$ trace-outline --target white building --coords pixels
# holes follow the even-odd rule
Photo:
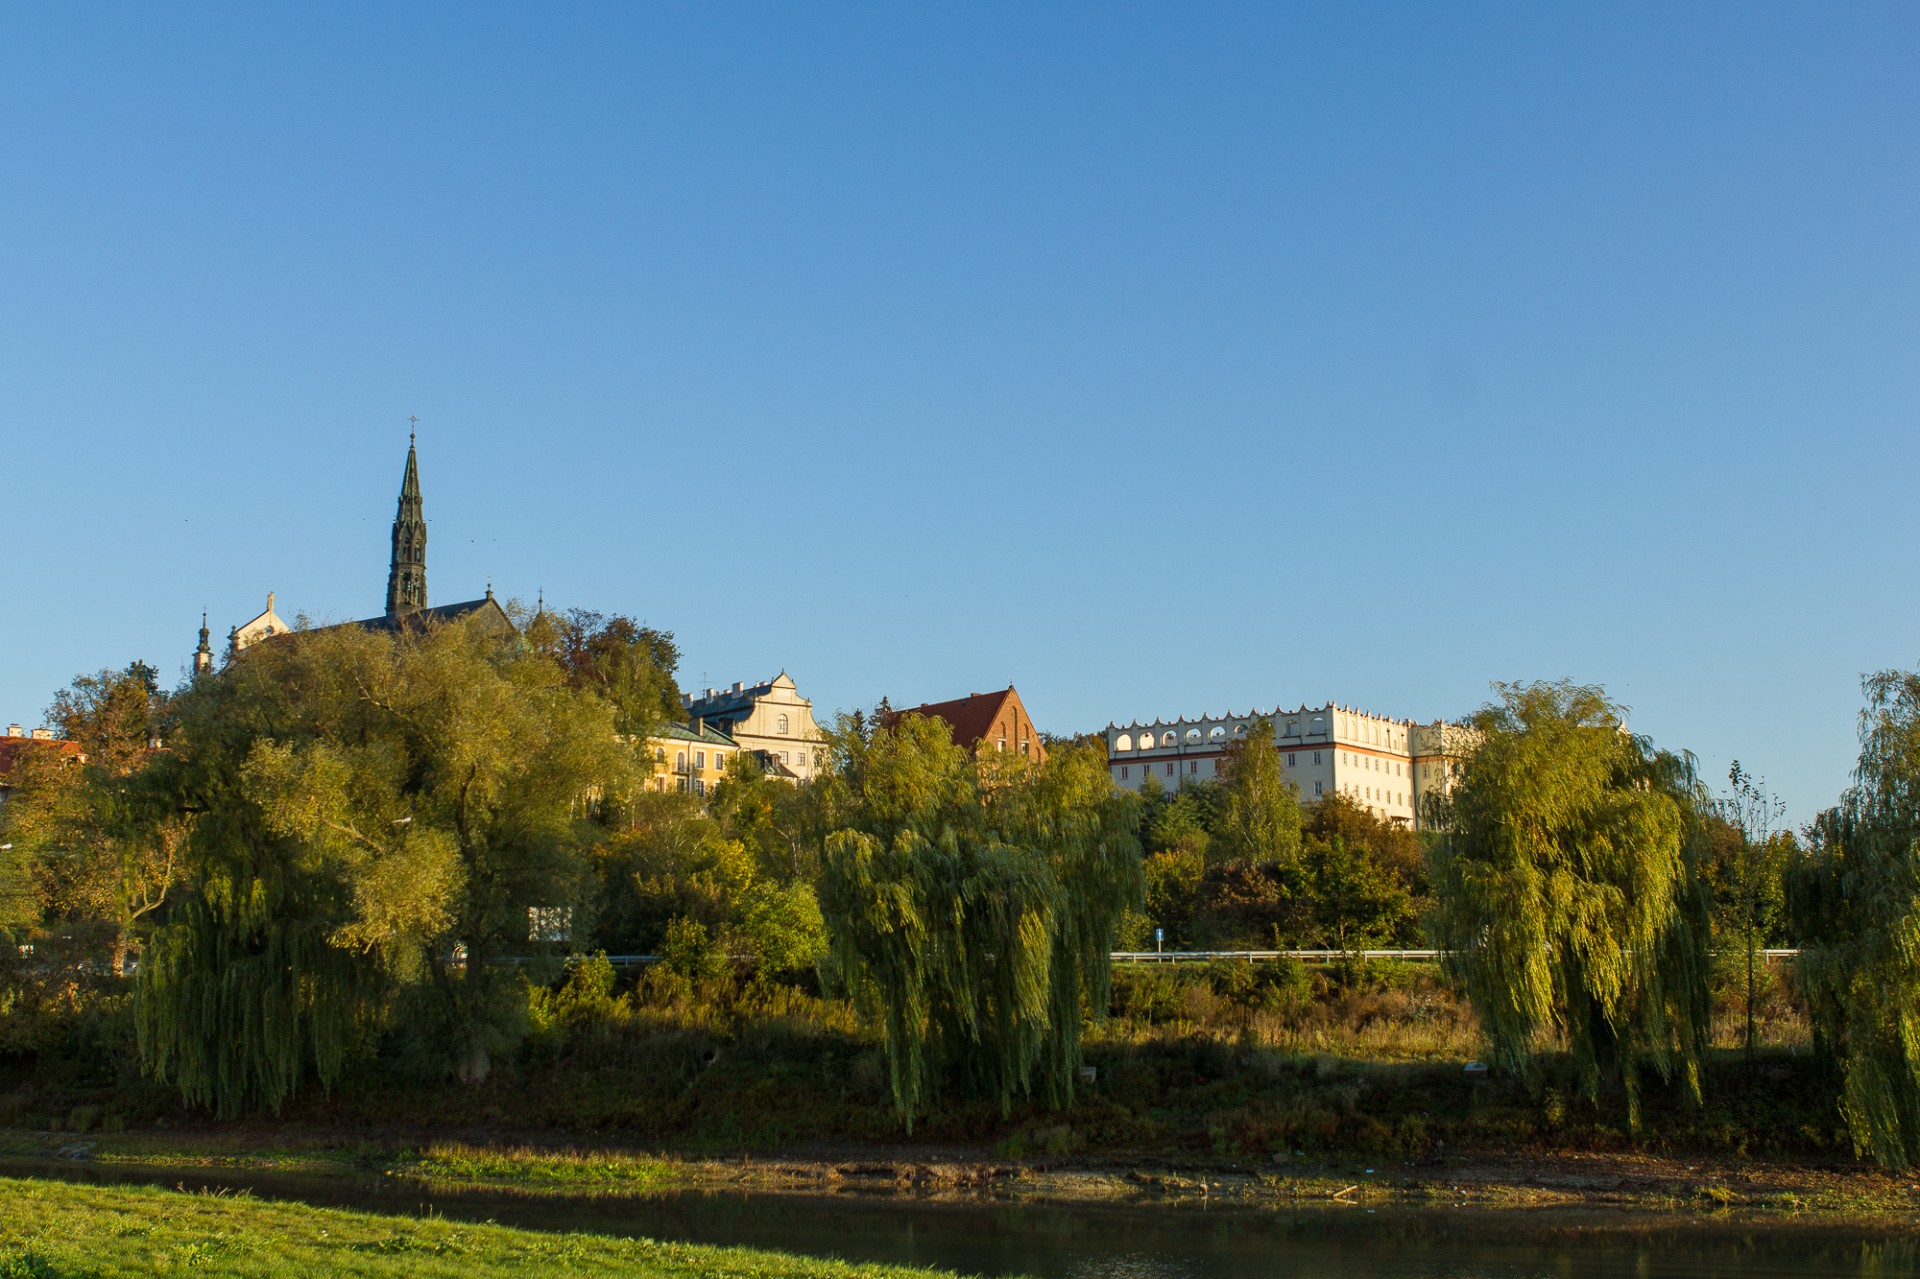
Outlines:
[[[683,695],[683,703],[690,722],[697,721],[724,734],[742,749],[760,754],[776,776],[790,776],[804,783],[813,780],[822,769],[826,743],[813,715],[811,702],[798,694],[794,681],[783,671],[772,679],[750,685],[738,681],[728,689],[706,689],[701,696]]]
[[[1227,749],[1263,718],[1272,723],[1283,773],[1307,803],[1340,792],[1383,819],[1418,826],[1421,798],[1434,791],[1447,789],[1455,762],[1471,742],[1471,730],[1437,721],[1429,725],[1388,718],[1330,703],[1322,707],[1135,722],[1126,725],[1110,724],[1106,732],[1111,774],[1117,786],[1137,791],[1150,773],[1172,790],[1184,779],[1212,781],[1220,777]]]

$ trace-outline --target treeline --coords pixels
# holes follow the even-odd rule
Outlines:
[[[830,736],[828,777],[802,790],[765,778],[744,758],[710,800],[655,791],[645,735],[677,707],[672,639],[617,617],[540,614],[506,642],[454,625],[396,637],[346,628],[310,631],[250,649],[214,676],[167,693],[142,664],[77,680],[53,708],[62,732],[87,755],[79,767],[52,751],[29,752],[11,780],[0,891],[13,944],[0,961],[0,1047],[28,1053],[121,1025],[121,1050],[192,1103],[225,1115],[278,1106],[299,1091],[374,1065],[418,1078],[485,1079],[557,1005],[544,993],[571,953],[663,954],[662,974],[712,998],[789,979],[848,998],[884,1033],[896,1102],[907,1121],[940,1089],[1071,1100],[1083,1008],[1105,1006],[1108,951],[1142,881],[1135,809],[1109,785],[1096,747],[1063,748],[1044,771],[1010,759],[976,762],[937,724],[910,717],[890,728],[851,716]]]
[[[1762,785],[1738,769],[1717,793],[1686,756],[1632,735],[1603,691],[1566,683],[1505,686],[1470,722],[1478,744],[1413,832],[1335,796],[1305,807],[1282,776],[1269,725],[1250,730],[1215,783],[1117,792],[1099,740],[1057,743],[1046,765],[959,749],[937,721],[845,715],[830,733],[823,777],[801,789],[763,777],[746,757],[710,798],[654,791],[643,738],[678,708],[673,639],[617,616],[540,614],[506,642],[453,626],[399,636],[327,629],[257,646],[212,677],[166,692],[143,665],[81,678],[57,697],[52,715],[87,763],[25,752],[0,821],[0,918],[13,940],[0,959],[0,1051],[20,1056],[89,1044],[222,1115],[268,1107],[359,1070],[395,1070],[415,1079],[481,1080],[558,1025],[616,1002],[610,968],[570,960],[597,952],[664,956],[628,1000],[827,1000],[883,1042],[894,1104],[907,1124],[945,1095],[1071,1105],[1086,1022],[1106,1014],[1111,949],[1215,949],[1437,945],[1500,1070],[1537,1083],[1544,1054],[1569,1054],[1586,1096],[1637,1117],[1650,1079],[1697,1098],[1710,1031],[1710,972],[1738,970],[1752,1005],[1762,946],[1801,945],[1798,978],[1836,1105],[1863,1152],[1898,1167],[1920,1156],[1920,1065],[1905,1027],[1920,1023],[1920,677],[1894,672],[1870,680],[1857,782],[1837,806],[1796,836]]]

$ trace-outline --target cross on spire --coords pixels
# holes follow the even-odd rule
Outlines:
[[[418,419],[417,415],[409,415],[408,420],[410,424],[410,428],[409,437],[411,446],[415,441],[415,429],[417,426]]]

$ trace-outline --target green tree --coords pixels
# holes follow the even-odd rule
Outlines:
[[[1892,670],[1866,677],[1860,725],[1861,749],[1851,788],[1814,823],[1812,847],[1790,876],[1791,919],[1801,951],[1797,967],[1815,1033],[1816,1052],[1840,1072],[1839,1108],[1859,1153],[1869,1153],[1884,1167],[1905,1170],[1920,1162],[1920,945],[1920,717],[1920,673]]]
[[[811,789],[768,776],[757,757],[743,750],[732,757],[725,777],[715,789],[707,808],[725,836],[738,840],[752,850],[762,876],[783,881],[813,881],[819,873],[819,849],[824,836]]]
[[[1563,683],[1496,685],[1502,699],[1473,717],[1482,738],[1449,796],[1435,806],[1440,834],[1431,849],[1437,939],[1478,1014],[1498,1064],[1532,1079],[1534,1046],[1546,1031],[1564,1033],[1590,1099],[1604,1082],[1625,1087],[1630,1123],[1639,1124],[1639,1067],[1649,1064],[1665,1079],[1677,1070],[1697,1099],[1699,1062],[1708,1028],[1706,907],[1697,869],[1698,791],[1689,760],[1668,754],[1625,731],[1623,713],[1600,689]]]
[[[1271,722],[1263,718],[1250,726],[1246,734],[1226,751],[1210,856],[1215,861],[1242,861],[1252,864],[1270,862],[1290,867],[1300,854],[1302,818],[1296,787],[1284,777]]]
[[[161,907],[177,878],[183,823],[138,821],[136,777],[163,733],[170,699],[157,688],[154,668],[137,660],[126,668],[79,676],[57,693],[47,715],[64,740],[79,748],[80,759],[53,749],[25,751],[11,781],[15,794],[5,813],[2,842],[13,844],[12,896],[17,916],[30,901],[27,916],[59,927],[65,936],[85,935],[104,948],[109,970],[120,976],[144,920]]]
[[[1142,844],[1151,853],[1178,851],[1206,860],[1213,830],[1219,823],[1223,799],[1220,787],[1215,782],[1192,780],[1184,774],[1175,790],[1169,791],[1149,772],[1142,788]]]
[[[1718,949],[1724,954],[1737,944],[1743,956],[1744,974],[1745,1051],[1750,1075],[1755,1067],[1756,976],[1761,953],[1785,915],[1785,873],[1796,848],[1791,832],[1782,829],[1785,805],[1736,760],[1729,770],[1730,792],[1715,804],[1702,874],[1711,894]]]
[[[752,961],[756,975],[764,980],[811,968],[826,952],[825,932],[813,885],[767,875],[756,853],[740,840],[728,838],[724,828],[690,795],[674,792],[639,795],[627,828],[610,834],[595,854],[604,903],[596,934],[599,944],[624,952],[661,953],[676,925],[696,924],[722,956],[737,955]]]
[[[1003,1109],[1037,1088],[1052,1105],[1071,1103],[1084,1015],[1106,1008],[1109,955],[1121,919],[1142,897],[1137,801],[1113,790],[1103,748],[1075,747],[1055,752],[1041,769],[994,769],[953,744],[946,725],[911,714],[857,732],[844,720],[833,738],[835,767],[819,784],[827,822],[821,898],[838,969],[882,1023],[896,1108],[909,1128],[926,1098],[946,1082],[999,1099]]]
[[[1379,864],[1364,847],[1349,844],[1344,836],[1336,834],[1330,839],[1309,841],[1304,859],[1306,880],[1312,899],[1312,916],[1319,944],[1343,951],[1362,949],[1390,941],[1412,915],[1410,896],[1399,878]]]
[[[393,636],[341,627],[260,645],[178,698],[173,748],[144,772],[149,812],[189,822],[186,890],[158,930],[140,976],[137,1011],[143,1053],[154,1074],[177,1082],[187,1100],[230,1114],[256,1105],[277,1106],[309,1075],[332,1082],[357,1038],[378,1027],[388,1006],[424,1060],[472,1081],[486,1077],[495,1053],[516,1039],[524,1006],[516,976],[492,961],[528,950],[543,929],[561,925],[585,895],[592,798],[632,786],[633,753],[613,733],[613,707],[596,693],[571,688],[559,665],[527,645],[451,625]]]
[[[674,677],[680,654],[672,634],[645,626],[627,616],[574,608],[561,614],[544,611],[527,620],[526,642],[558,664],[571,688],[595,692],[614,707],[616,731],[639,737],[682,715],[681,695]]]

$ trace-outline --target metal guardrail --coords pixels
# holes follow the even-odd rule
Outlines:
[[[1289,950],[1182,951],[1137,951],[1113,952],[1110,957],[1114,963],[1171,962],[1238,960],[1249,962],[1274,961],[1284,958],[1328,962],[1351,958],[1369,959],[1438,960],[1445,952],[1433,949],[1372,949],[1350,950],[1328,949],[1295,949]],[[1795,957],[1800,953],[1798,948],[1768,948],[1755,952],[1768,959]]]
[[[1162,951],[1115,951],[1109,956],[1113,963],[1193,962],[1233,961],[1271,962],[1283,959],[1330,962],[1353,958],[1422,961],[1437,961],[1445,953],[1436,949],[1377,949],[1345,950],[1321,948],[1284,950]],[[650,954],[606,955],[607,963],[616,968],[636,968],[659,962],[664,957]],[[539,962],[566,961],[580,957],[556,955],[539,957],[499,957],[491,962],[515,965]],[[1798,948],[1767,948],[1756,952],[1766,959],[1792,958],[1800,953]]]

